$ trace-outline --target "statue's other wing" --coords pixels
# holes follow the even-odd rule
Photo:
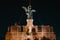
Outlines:
[[[25,10],[26,13],[28,10],[27,8],[23,6],[22,8]]]

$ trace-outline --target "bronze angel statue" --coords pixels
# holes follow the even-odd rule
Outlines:
[[[31,12],[36,12],[36,10],[32,10],[31,7],[31,5],[27,6],[29,7],[23,7],[25,6],[22,7],[25,11],[28,18],[28,19],[32,19],[33,17],[33,13]]]

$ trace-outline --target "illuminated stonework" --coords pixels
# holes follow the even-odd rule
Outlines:
[[[8,32],[6,34],[6,40],[56,40],[56,36],[54,32],[53,31],[53,27],[49,26],[50,25],[44,26],[45,25],[38,26],[34,26],[33,24],[33,20],[29,19],[27,19],[27,25],[25,26],[21,26],[16,24],[14,25],[10,25],[12,26],[8,27]]]

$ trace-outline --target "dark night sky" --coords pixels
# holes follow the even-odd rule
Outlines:
[[[44,24],[52,25],[53,26],[56,33],[57,39],[58,40],[60,39],[60,30],[59,32],[60,28],[60,13],[59,15],[60,11],[60,10],[59,6],[60,8],[59,4],[60,5],[59,1],[54,0],[53,2],[53,0],[47,1],[41,0],[43,1],[39,0],[32,0],[32,8],[37,10],[37,12],[33,14],[34,20],[34,25],[43,25],[41,24],[46,25]],[[14,0],[16,1],[0,1],[0,40],[5,37],[6,32],[9,25],[14,24],[12,23],[17,22],[18,24],[18,21],[20,25],[25,25],[26,23],[26,15],[24,11],[21,7],[24,6],[28,5],[26,0],[19,0],[21,1],[17,0],[18,1]]]

